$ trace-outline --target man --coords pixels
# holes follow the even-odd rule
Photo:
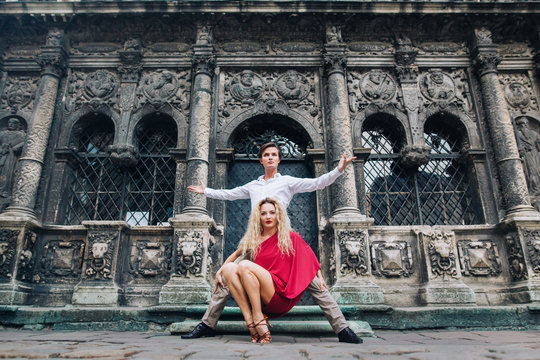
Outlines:
[[[333,183],[343,172],[347,166],[356,157],[348,158],[344,152],[336,169],[315,179],[304,179],[287,176],[281,176],[278,172],[278,166],[283,155],[277,144],[270,142],[260,146],[258,157],[265,170],[265,174],[257,179],[236,188],[228,190],[218,190],[207,188],[201,181],[199,186],[192,185],[187,187],[191,191],[205,195],[210,198],[224,200],[251,199],[252,208],[261,200],[267,197],[273,198],[280,202],[286,210],[294,194],[299,193],[320,190]],[[331,295],[319,271],[307,289],[313,297],[316,304],[320,306],[338,337],[340,342],[355,343],[363,342],[349,327],[339,307]],[[215,336],[215,328],[228,298],[230,297],[230,292],[219,275],[216,278],[216,289],[201,323],[196,326],[190,333],[181,336],[185,339],[190,339]]]

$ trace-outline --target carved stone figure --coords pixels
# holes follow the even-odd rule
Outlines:
[[[11,254],[8,250],[9,248],[9,244],[6,242],[0,242],[0,266],[4,265],[5,263],[11,259]]]
[[[242,105],[250,105],[262,95],[264,87],[261,79],[257,76],[250,70],[244,70],[240,75],[240,77],[236,76],[232,79],[230,88],[230,92],[233,98],[237,100],[241,101]]]
[[[366,256],[364,248],[365,246],[365,233],[361,231],[348,231],[339,233],[339,242],[341,253],[341,268],[340,270],[342,274],[350,274],[359,275],[366,274],[368,269],[367,268]]]
[[[289,70],[284,74],[277,79],[275,87],[276,91],[281,97],[287,101],[297,101],[302,100],[308,96],[309,92],[309,85],[307,79],[303,76],[297,72],[293,70]]]
[[[115,236],[113,234],[105,233],[98,233],[96,234],[91,234],[88,241],[90,248],[89,256],[87,262],[86,274],[89,278],[94,276],[96,280],[106,280],[111,279],[112,265],[113,251],[115,246],[113,241]]]
[[[365,97],[373,101],[387,101],[391,99],[394,95],[396,88],[395,82],[394,81],[389,74],[381,71],[371,71],[363,76],[361,83],[361,90]]]
[[[15,112],[20,109],[30,106],[35,92],[35,86],[36,88],[35,80],[21,77],[8,81],[6,88],[6,92],[5,97],[7,102],[8,108]]]
[[[507,101],[512,107],[519,108],[525,108],[530,102],[530,94],[527,88],[523,84],[516,82],[511,82],[504,87],[504,94]]]
[[[159,100],[163,101],[168,99],[175,95],[178,87],[178,81],[174,75],[174,74],[168,71],[163,71],[163,72],[148,74],[143,78],[142,83],[143,92],[149,98],[152,103]]]
[[[428,98],[435,101],[449,101],[453,99],[455,95],[455,86],[453,81],[451,77],[444,73],[440,71],[432,71],[424,76],[421,85],[421,89],[423,94]]]
[[[187,277],[189,273],[200,276],[201,269],[202,263],[202,256],[201,243],[197,241],[192,241],[189,240],[185,241],[179,241],[178,248],[178,269],[181,274]]]
[[[525,266],[525,260],[521,246],[517,237],[517,235],[508,235],[506,238],[506,242],[508,250],[508,259],[510,274],[513,281],[527,280],[528,278],[527,270]]]
[[[530,128],[528,119],[523,116],[516,119],[516,123],[518,131],[519,146],[518,146],[520,155],[523,160],[524,169],[530,196],[533,204],[540,211],[540,134]]]
[[[428,238],[428,249],[431,266],[431,272],[436,277],[441,276],[444,280],[447,275],[454,278],[458,278],[456,263],[456,257],[453,250],[454,248],[454,235],[450,232],[444,232],[440,230],[436,230],[432,231],[424,231],[422,234]]]
[[[99,70],[91,74],[86,77],[84,84],[86,95],[90,98],[98,98],[103,99],[108,98],[112,95],[115,90],[117,86],[117,82],[114,76],[109,72],[103,70]]]
[[[536,277],[540,276],[540,230],[524,230],[523,233],[527,247],[527,252],[532,269]]]
[[[20,120],[16,118],[10,118],[8,121],[7,129],[0,131],[0,197],[7,198],[11,192],[16,164],[19,156],[21,154],[26,136],[26,134],[22,127]]]
[[[341,28],[338,26],[327,26],[326,29],[326,40],[327,44],[339,44],[343,42],[342,36],[341,33]]]

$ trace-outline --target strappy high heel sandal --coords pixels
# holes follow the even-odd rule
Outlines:
[[[260,335],[259,336],[259,343],[263,344],[268,343],[270,343],[272,339],[271,334],[269,330],[267,330],[264,334]],[[255,324],[255,327],[259,326],[263,326],[272,327],[272,325],[268,322],[268,318],[265,314],[262,320]]]
[[[256,326],[253,322],[247,325],[247,326],[250,332],[251,342],[252,343],[256,343],[259,341],[260,337],[256,330]],[[251,329],[253,329],[255,333],[256,334],[253,334]]]

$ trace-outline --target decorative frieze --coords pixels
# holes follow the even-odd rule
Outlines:
[[[112,280],[112,266],[118,234],[115,232],[102,232],[89,233],[88,237],[88,248],[87,257],[85,260],[86,267],[85,274],[85,278],[91,280]]]
[[[371,262],[373,275],[389,277],[409,277],[414,271],[411,246],[405,241],[375,241],[371,243]]]
[[[470,240],[461,240],[457,242],[462,275],[469,276],[498,276],[502,271],[498,248],[496,244],[491,240],[480,240],[476,241]]]
[[[139,240],[133,245],[132,250],[130,270],[131,275],[136,278],[168,278],[171,271],[171,245],[170,243],[147,240]]]
[[[84,240],[78,240],[66,241],[62,240],[49,240],[44,246],[44,252],[33,280],[37,283],[42,283],[53,282],[57,283],[72,282],[79,279],[81,275],[85,247]]]
[[[355,276],[368,275],[368,260],[366,250],[367,231],[357,230],[359,231],[339,231],[338,235],[338,240],[341,256],[341,264],[340,271],[342,275],[351,275]]]
[[[18,230],[0,229],[0,280],[10,280],[13,276],[13,263],[15,259],[17,244],[17,239],[21,231]]]

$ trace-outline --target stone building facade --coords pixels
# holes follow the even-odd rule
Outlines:
[[[353,1],[349,2],[164,2],[156,1],[110,2],[0,1],[0,202],[0,304],[54,306],[74,305],[141,306],[204,304],[209,300],[215,271],[236,246],[247,217],[248,203],[212,201],[185,189],[200,180],[214,188],[226,188],[249,181],[263,172],[255,157],[257,145],[272,139],[284,147],[283,173],[309,177],[322,175],[333,168],[343,151],[358,158],[329,189],[298,197],[290,209],[293,225],[316,251],[334,295],[340,304],[410,307],[448,305],[491,306],[540,302],[540,97],[539,67],[540,37],[538,2],[416,2],[398,3]]]

